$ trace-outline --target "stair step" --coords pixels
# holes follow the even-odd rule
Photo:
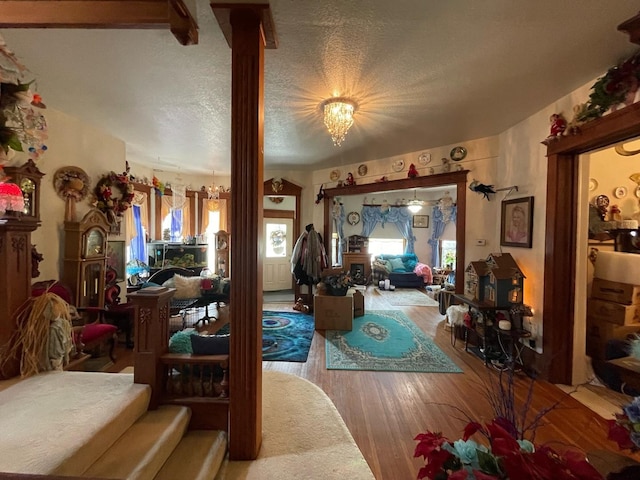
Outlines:
[[[191,414],[190,408],[178,406],[162,406],[156,410],[149,411],[128,429],[105,454],[96,461],[82,476],[88,477],[133,480],[152,480],[160,470],[167,459],[179,443],[187,429]]]
[[[55,372],[51,371],[23,379],[0,391],[0,426],[0,472],[16,472],[28,474],[79,476],[107,451],[147,410],[151,391],[149,385],[133,384],[133,375],[85,372]]]
[[[224,431],[209,430],[189,431],[183,438],[154,480],[213,480],[217,473],[226,455],[227,449],[227,435]]]

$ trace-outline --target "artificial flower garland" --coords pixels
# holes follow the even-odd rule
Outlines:
[[[100,179],[95,188],[95,195],[97,200],[96,207],[105,213],[110,221],[115,221],[117,217],[122,216],[123,212],[131,207],[131,203],[134,197],[134,186],[130,181],[128,176],[124,174],[117,174],[112,171]],[[120,198],[114,197],[112,192],[115,187],[121,194]]]

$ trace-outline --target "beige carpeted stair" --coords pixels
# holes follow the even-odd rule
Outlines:
[[[190,431],[185,436],[164,465],[162,469],[154,480],[176,480],[180,479],[201,480],[212,480],[220,468],[227,450],[227,436],[225,432],[219,431]]]
[[[0,472],[27,473],[38,474],[81,475],[130,427],[147,411],[150,394],[150,386],[134,384],[132,375],[80,372],[49,372],[25,379],[0,390],[0,426],[2,433],[0,437]]]
[[[186,431],[191,414],[190,410],[186,407],[172,406],[167,405],[153,411],[148,411],[121,436],[114,445],[83,474],[88,477],[136,480],[152,480],[160,470],[164,463],[179,443]]]
[[[307,380],[285,373],[265,371],[263,379],[263,443],[256,461],[227,461],[227,433],[212,431],[186,431],[191,413],[186,407],[168,405],[147,413],[149,386],[133,384],[133,374],[117,374],[74,372],[52,372],[20,381],[0,384],[0,472],[74,475],[87,477],[135,480],[299,480],[374,480],[371,471],[334,405],[321,389]]]
[[[153,411],[147,411],[151,388],[145,385],[133,384],[133,374],[114,374],[79,372],[51,372],[16,382],[0,382],[0,453],[0,472],[70,475],[97,478],[137,480],[213,480],[227,451],[227,436],[225,432],[211,431],[194,431],[186,433],[192,411],[185,407],[168,405]]]

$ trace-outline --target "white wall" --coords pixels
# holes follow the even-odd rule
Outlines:
[[[62,272],[63,259],[64,221],[65,202],[55,192],[53,186],[54,173],[61,167],[77,166],[83,169],[88,175],[91,181],[90,196],[76,205],[78,221],[91,207],[90,201],[93,188],[101,176],[111,170],[119,173],[125,171],[125,143],[75,118],[50,108],[45,113],[49,131],[48,150],[37,163],[38,168],[46,175],[42,178],[42,194],[40,208],[42,224],[32,235],[32,242],[43,255],[44,259],[39,268],[42,275],[33,281],[59,279]],[[26,157],[18,155],[13,163],[23,164]],[[124,240],[123,236],[110,236],[110,240]]]
[[[541,143],[549,134],[549,117],[554,113],[562,113],[569,121],[573,116],[573,105],[585,102],[588,98],[590,88],[593,82],[589,82],[568,95],[558,100],[504,132],[500,136],[500,153],[498,161],[498,170],[502,179],[508,184],[518,185],[520,191],[511,195],[512,198],[534,196],[534,215],[532,249],[523,248],[503,247],[503,251],[511,253],[527,277],[525,282],[524,295],[525,302],[533,307],[534,313],[530,327],[536,336],[536,351],[542,352],[542,334],[543,286],[544,274],[547,171],[546,146]],[[586,312],[583,303],[586,296],[586,272],[577,272],[577,278],[583,280],[576,282],[576,304],[574,340],[574,384],[586,380],[588,368],[585,359]],[[495,234],[499,234],[499,212],[496,217]],[[586,252],[578,252],[578,257],[586,258]],[[579,261],[578,270],[583,267]]]

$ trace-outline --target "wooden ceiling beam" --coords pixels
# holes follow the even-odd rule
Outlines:
[[[183,45],[198,44],[198,25],[182,0],[6,0],[0,2],[0,28],[70,28],[93,29],[159,29],[170,28],[177,40]]]

